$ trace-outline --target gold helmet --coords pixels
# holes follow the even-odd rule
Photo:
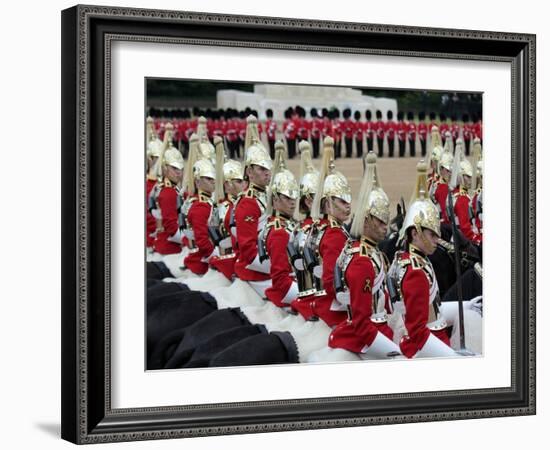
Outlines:
[[[260,140],[257,124],[257,118],[250,114],[247,119],[247,126],[245,140],[245,168],[252,165],[258,165],[265,168],[265,169],[272,170],[273,166],[269,153]]]
[[[439,236],[441,236],[440,229],[440,216],[437,208],[434,203],[430,200],[427,190],[427,165],[421,160],[417,165],[417,179],[414,193],[413,194],[413,200],[408,209],[402,226],[400,239],[402,239],[406,232],[413,225],[420,234],[423,227],[431,230]]]
[[[256,142],[246,149],[245,156],[245,168],[253,165],[257,165],[269,170],[272,170],[273,166],[272,161],[267,151],[260,142]]]
[[[196,180],[202,177],[206,177],[214,179],[216,178],[216,173],[214,165],[207,159],[198,159],[193,166],[193,175]]]
[[[160,157],[162,154],[162,148],[163,142],[158,139],[154,139],[149,141],[147,147],[147,156],[152,158],[153,157]]]
[[[321,171],[319,175],[319,179],[312,207],[311,214],[314,219],[319,219],[321,216],[321,199],[329,197],[334,197],[339,198],[347,203],[351,203],[351,189],[344,175],[335,170],[334,161],[334,139],[328,136],[324,140],[323,159],[321,165]]]
[[[269,190],[271,195],[276,194],[282,194],[294,200],[299,199],[299,187],[295,177],[285,166],[284,156],[285,148],[282,141],[278,140],[275,144],[275,159],[274,170]]]
[[[439,162],[439,168],[443,167],[444,168],[452,172],[453,162],[454,159],[452,153],[445,151],[441,154],[441,158]]]
[[[164,152],[163,157],[163,165],[173,167],[183,171],[184,166],[184,162],[183,157],[180,151],[174,147],[170,145],[170,147]]]
[[[459,175],[466,175],[472,177],[473,175],[473,169],[471,163],[467,160],[465,159],[460,162],[460,168]]]
[[[384,223],[389,225],[390,217],[390,202],[388,196],[381,187],[376,165],[376,155],[372,152],[368,152],[366,159],[366,168],[359,193],[357,207],[351,227],[351,235],[357,238],[363,234],[364,222],[366,218],[370,215],[375,217]]]
[[[234,160],[229,160],[223,164],[223,171],[224,181],[237,180],[244,180],[244,172],[242,164],[238,161]]]

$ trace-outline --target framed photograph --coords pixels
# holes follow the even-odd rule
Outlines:
[[[447,420],[535,414],[535,35],[444,29],[88,6],[78,6],[62,11],[62,278],[62,437],[77,444]],[[177,278],[193,268],[181,258],[173,267],[147,241],[144,178],[149,169],[145,150],[155,136],[162,145],[168,122],[180,133],[170,143],[189,164],[192,138],[200,118],[229,121],[233,111],[263,128],[263,143],[267,153],[270,145],[266,130],[268,108],[280,126],[272,140],[281,138],[288,169],[298,175],[300,141],[283,127],[289,105],[294,114],[312,122],[312,109],[325,110],[334,124],[337,113],[358,112],[354,124],[367,123],[366,112],[385,114],[386,124],[404,112],[409,123],[431,125],[427,113],[444,111],[448,117],[437,117],[437,125],[457,123],[457,136],[443,134],[442,147],[451,148],[456,169],[462,147],[464,159],[477,169],[473,154],[474,137],[483,149],[483,222],[482,325],[475,353],[449,358],[408,358],[388,351],[386,360],[307,359],[292,331],[267,327],[262,336],[275,336],[284,356],[253,360],[249,354],[272,355],[256,340],[250,341],[248,359],[215,359],[185,368],[190,357],[179,357],[178,363],[149,366],[150,338],[150,263],[164,261],[165,276]],[[332,130],[304,138],[312,148],[314,166],[320,167],[326,143],[334,155],[332,164],[350,180],[352,198],[358,197],[367,151],[374,150],[382,185],[389,193],[392,216],[401,196],[408,200],[415,184],[417,162],[423,157],[430,159],[435,145],[428,130],[424,143],[416,130],[400,143],[396,124],[394,140],[391,131],[378,142]],[[205,143],[221,143],[229,157],[239,160],[248,148],[213,129],[205,130]],[[215,310],[232,311],[241,305],[220,305],[219,286],[199,287]],[[484,131],[468,132],[473,114]],[[284,308],[286,322],[299,316]],[[328,355],[330,349],[315,348],[317,354]],[[185,129],[187,111],[194,125]]]

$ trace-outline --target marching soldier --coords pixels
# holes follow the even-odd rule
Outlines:
[[[398,252],[390,269],[390,281],[395,287],[401,301],[398,306],[402,311],[406,333],[400,341],[400,350],[407,358],[420,357],[453,356],[457,354],[451,349],[447,329],[447,323],[440,312],[440,300],[436,276],[428,256],[435,251],[440,233],[440,222],[437,208],[428,197],[426,189],[426,165],[422,160],[417,166],[417,182],[413,201],[409,207],[402,228],[402,237],[406,243],[406,251]]]
[[[388,156],[393,158],[394,154],[395,137],[397,132],[397,124],[393,120],[393,112],[389,109],[387,112],[387,120],[384,125],[385,133],[387,141],[388,147]]]
[[[333,162],[334,140],[329,137],[324,140],[324,149],[323,162],[318,185],[312,208],[312,217],[317,221],[308,238],[311,252],[317,254],[319,260],[314,270],[315,277],[321,280],[323,290],[317,293],[312,303],[312,309],[314,314],[330,326],[335,326],[347,318],[346,309],[337,303],[334,287],[334,268],[337,259],[349,236],[344,226],[344,222],[348,220],[351,212],[351,190],[345,177],[340,173],[335,171]]]
[[[398,144],[399,157],[405,157],[407,135],[408,129],[408,124],[404,120],[405,117],[403,111],[398,111],[397,116],[397,122],[395,126],[397,136]]]
[[[313,158],[318,158],[319,154],[321,137],[323,126],[323,121],[319,116],[318,112],[316,108],[311,108],[310,114],[311,116],[311,139],[313,150]]]
[[[243,168],[240,162],[233,160],[229,160],[224,163],[224,154],[223,141],[220,139],[215,139],[216,154],[217,158],[216,163],[216,189],[215,189],[217,204],[214,213],[211,218],[209,225],[211,237],[219,250],[219,256],[214,256],[210,259],[209,263],[211,267],[217,270],[230,280],[234,278],[235,272],[234,268],[237,257],[237,248],[235,227],[232,223],[234,216],[234,203],[239,195],[242,191],[245,184],[243,175]]]
[[[390,298],[386,286],[386,275],[389,265],[384,253],[377,249],[377,243],[385,238],[390,217],[389,199],[380,186],[376,169],[376,156],[370,152],[367,156],[367,166],[359,196],[358,205],[351,228],[352,239],[347,242],[338,259],[335,271],[335,284],[337,292],[337,299],[348,308],[348,319],[336,326],[329,338],[329,347],[340,348],[368,357],[383,358],[400,353],[399,348],[393,341],[393,332],[387,323],[390,306]]]
[[[426,122],[425,123],[426,116],[424,111],[421,111],[418,116],[419,122],[417,127],[418,131],[419,140],[421,148],[421,155],[423,158],[426,156],[427,146],[427,138],[428,128]]]
[[[365,113],[366,121],[364,125],[364,133],[366,134],[367,152],[374,151],[374,145],[375,129],[374,124],[372,121],[372,114],[370,110],[366,110]]]
[[[374,129],[376,133],[377,142],[378,148],[378,156],[379,158],[383,156],[384,141],[385,133],[385,125],[382,119],[382,113],[380,110],[376,110],[376,116],[377,120],[374,124]]]
[[[256,125],[256,120],[255,116],[249,116],[246,141],[250,143],[245,152],[245,179],[248,183],[248,189],[241,193],[235,205],[235,221],[237,232],[237,244],[239,253],[235,265],[235,273],[241,280],[246,281],[264,298],[265,289],[270,286],[269,266],[259,261],[258,250],[258,233],[265,224],[264,216],[266,205],[266,189],[269,184],[271,177],[272,162],[267,151],[261,143]]]
[[[407,136],[409,144],[409,149],[411,158],[416,156],[416,144],[417,126],[414,120],[414,116],[412,112],[407,112],[407,121],[406,125],[407,129]]]
[[[266,115],[265,130],[269,147],[270,156],[273,160],[275,153],[275,145],[277,130],[277,124],[273,117],[273,109],[266,109]]]

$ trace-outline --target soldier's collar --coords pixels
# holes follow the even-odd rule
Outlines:
[[[261,187],[251,182],[249,186],[250,190],[251,189],[257,190],[261,192],[265,192],[265,187]]]
[[[328,215],[327,213],[326,218],[330,221],[336,222],[341,225],[341,221],[336,218],[333,216],[329,214]]]
[[[147,174],[147,180],[154,181],[158,180],[157,179],[157,176],[153,175]]]
[[[409,244],[409,253],[419,256],[425,259],[427,259],[427,256],[422,251],[412,244]]]
[[[363,235],[361,239],[361,242],[364,243],[369,246],[375,248],[377,247],[377,243]]]
[[[203,196],[206,197],[211,198],[212,196],[212,194],[202,190],[198,190],[197,195],[199,197]]]
[[[277,210],[274,210],[274,216],[280,218],[284,219],[285,220],[292,220],[292,217],[285,214]]]

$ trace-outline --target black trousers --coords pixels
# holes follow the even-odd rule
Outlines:
[[[357,157],[362,157],[363,153],[363,143],[362,139],[356,139],[356,141]]]
[[[393,157],[394,155],[394,142],[395,138],[392,139],[388,139],[388,155],[389,157]]]
[[[421,147],[421,151],[422,157],[425,157],[426,155],[426,141],[424,140],[420,140]]]
[[[409,148],[411,158],[416,156],[416,139],[409,139]]]
[[[346,153],[346,157],[349,158],[352,156],[353,146],[353,140],[354,139],[345,137]]]
[[[406,148],[406,141],[402,140],[398,140],[399,150],[399,157],[404,157]]]
[[[313,156],[313,158],[317,158],[319,157],[320,143],[320,138],[312,138]]]
[[[373,146],[374,142],[372,136],[371,138],[367,137],[367,140],[366,138],[368,152],[374,151],[373,150]]]
[[[379,137],[377,138],[378,148],[378,157],[382,157],[383,155],[383,147],[384,139]]]

